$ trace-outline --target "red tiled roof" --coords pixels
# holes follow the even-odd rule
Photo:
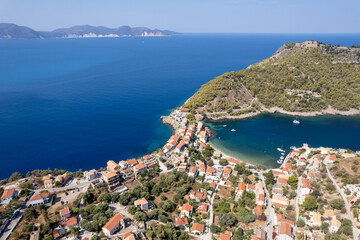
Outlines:
[[[133,234],[133,232],[131,231],[126,233],[125,232],[122,236],[124,240],[126,238]]]
[[[176,219],[175,226],[183,225],[187,225],[188,224],[188,220],[189,219],[180,217]]]
[[[245,186],[244,182],[239,182],[238,185],[238,190],[240,190],[245,191],[246,190],[246,186]]]
[[[144,168],[148,168],[147,167],[145,164],[141,163],[134,166],[137,170],[140,170]]]
[[[14,195],[15,189],[13,188],[9,189],[4,190],[3,195],[2,193],[1,199],[6,199],[12,197]]]
[[[197,210],[201,212],[207,212],[208,210],[208,204],[206,203],[200,203],[198,204],[199,206]]]
[[[292,228],[290,224],[284,222],[280,224],[280,235],[284,234],[289,236],[290,238],[291,236],[291,232],[292,232],[291,230]]]
[[[128,163],[126,164],[136,165],[138,163],[136,159],[134,158],[126,161]]]
[[[77,224],[77,217],[72,217],[65,220],[65,221],[60,224],[65,227],[70,227]]]
[[[202,233],[204,232],[204,224],[194,223],[192,227],[191,228],[191,232],[196,231],[198,231]]]
[[[39,200],[42,199],[46,198],[51,194],[48,192],[44,193],[42,193],[34,195],[30,200],[31,201]]]
[[[221,233],[220,232],[219,239],[220,240],[230,240],[231,238],[231,236],[227,234]]]
[[[262,213],[262,206],[258,205],[254,208],[254,213],[257,215],[261,215]]]
[[[70,209],[67,207],[60,210],[60,216],[64,216],[70,214]]]
[[[144,155],[144,159],[148,160],[152,158],[151,157],[150,155],[146,155],[145,157]]]
[[[180,211],[184,211],[189,212],[193,211],[193,207],[192,206],[188,204],[184,204],[182,207],[182,210]]]
[[[112,229],[116,227],[123,218],[124,217],[120,214],[117,214],[115,215],[107,222],[103,228],[107,229],[110,233]]]
[[[227,168],[224,169],[223,173],[226,175],[230,175],[232,171],[232,169],[227,167]]]

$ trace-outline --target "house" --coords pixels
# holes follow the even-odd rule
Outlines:
[[[289,203],[288,199],[284,196],[278,195],[273,195],[272,200],[273,205],[277,207],[285,208]]]
[[[133,159],[127,160],[126,163],[131,166],[134,166],[138,164],[137,160],[134,158]]]
[[[331,220],[331,223],[329,227],[329,231],[332,233],[336,233],[339,229],[341,225],[341,222],[335,218]]]
[[[255,185],[251,184],[247,184],[246,187],[246,191],[251,192],[255,192]]]
[[[68,218],[61,222],[61,226],[69,228],[78,224],[77,218],[76,216],[74,217]]]
[[[233,233],[229,231],[225,231],[225,233],[220,233],[219,238],[219,240],[231,240],[232,234]]]
[[[179,153],[182,152],[185,146],[185,141],[183,140],[181,140],[177,146],[176,145],[175,152]]]
[[[186,203],[186,204],[183,205],[181,209],[181,214],[179,215],[183,217],[186,216],[190,217],[192,215],[193,211],[193,207],[190,205]]]
[[[94,169],[93,169],[89,171],[85,171],[84,173],[84,177],[89,181],[94,179],[97,178],[97,171]]]
[[[206,148],[206,144],[204,142],[200,142],[199,149],[200,150],[202,151],[203,150]]]
[[[335,218],[334,211],[335,210],[329,209],[325,209],[325,213],[324,214],[325,218],[330,219]]]
[[[215,175],[216,171],[216,169],[214,167],[208,166],[206,170],[206,175],[213,176]]]
[[[142,163],[140,163],[134,166],[134,171],[137,173],[147,170],[147,166],[144,164]]]
[[[114,160],[109,160],[107,163],[107,169],[109,172],[116,171],[120,170],[120,166],[113,161]]]
[[[60,238],[64,233],[65,235],[65,231],[64,229],[60,227],[61,228],[58,228],[53,231],[53,235],[54,239],[60,239]]]
[[[55,185],[58,181],[61,185],[64,185],[69,179],[68,175],[66,174],[68,173],[64,173],[64,174],[56,176],[55,181]]]
[[[206,143],[208,140],[208,135],[206,131],[200,131],[199,136],[199,140],[204,143]]]
[[[263,210],[262,207],[263,206],[258,205],[253,209],[253,213],[256,215],[262,215]]]
[[[188,174],[188,176],[190,176],[194,178],[195,179],[198,173],[198,171],[196,167],[190,167]]]
[[[121,214],[115,214],[105,225],[102,229],[105,235],[109,237],[114,234],[114,233],[122,228],[122,227],[125,228],[125,223]]]
[[[254,237],[256,237],[258,239],[266,239],[266,233],[263,229],[256,227],[254,230]]]
[[[14,188],[9,188],[11,189],[5,189],[1,197],[1,201],[11,201],[13,198],[14,197],[16,196],[16,192]]]
[[[190,224],[188,223],[188,219],[183,217],[178,217],[180,218],[177,218],[174,225],[177,227],[180,226],[186,227],[186,225]]]
[[[307,179],[303,179],[305,178],[301,179],[302,180],[302,184],[300,192],[301,195],[305,195],[310,194],[311,190],[311,187],[308,182]]]
[[[140,198],[142,199],[139,199],[135,201],[134,200],[134,204],[137,208],[138,207],[142,210],[147,210],[151,208],[151,203],[150,205],[149,201],[144,198]]]
[[[264,191],[262,190],[260,191],[259,192],[259,193],[256,198],[256,204],[260,205],[264,205],[265,204],[265,200]]]
[[[239,182],[238,185],[238,192],[240,195],[246,190],[246,186],[244,182]]]
[[[201,203],[199,203],[198,206],[197,210],[202,213],[207,213],[208,211],[208,204],[203,202]]]
[[[128,167],[128,163],[127,162],[123,160],[124,161],[120,161],[119,164],[119,166],[123,169],[129,168]]]
[[[109,172],[105,174],[103,174],[104,180],[108,185],[109,190],[111,191],[115,189],[120,186],[121,182],[120,176],[118,172]]]
[[[203,225],[205,224],[194,223],[191,228],[191,233],[196,234],[200,234],[204,233],[205,226]]]
[[[54,182],[53,184],[53,179],[47,179],[43,181],[44,183],[44,187],[48,189],[48,188],[52,188],[54,185],[53,186]]]
[[[122,235],[122,239],[125,240],[136,240],[136,238],[135,234],[131,231],[123,234]]]
[[[285,222],[281,222],[280,225],[278,232],[278,238],[276,239],[283,240],[292,240],[293,238],[293,228],[289,223]]]
[[[199,164],[199,171],[203,173],[207,172],[206,171],[206,167],[205,164]]]
[[[70,209],[67,207],[62,209],[61,208],[60,213],[61,218],[63,221],[67,218],[70,218],[71,214]]]
[[[48,192],[44,192],[46,193],[42,193],[33,195],[31,199],[30,200],[30,205],[32,206],[43,205],[48,202],[49,202],[50,198],[50,193]]]
[[[286,185],[288,184],[287,181],[289,177],[289,175],[286,175],[282,174],[278,176],[277,183],[279,184]]]
[[[310,215],[311,219],[309,223],[309,225],[314,226],[321,226],[322,221],[321,220],[321,214],[317,212],[310,212]]]
[[[232,169],[228,167],[226,167],[223,172],[223,176],[226,178],[228,178],[230,175],[232,171]]]
[[[191,191],[189,194],[189,196],[190,198],[195,200],[198,201],[206,200],[207,195],[206,193]]]

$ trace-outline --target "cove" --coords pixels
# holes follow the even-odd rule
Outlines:
[[[306,143],[313,147],[325,147],[342,148],[356,150],[360,150],[360,142],[359,138],[360,132],[360,116],[345,117],[341,116],[297,117],[289,116],[277,113],[273,114],[265,113],[253,118],[234,121],[208,122],[205,124],[216,133],[210,142],[213,146],[225,153],[238,159],[272,168],[280,166],[276,162],[281,155],[276,148],[283,148],[288,154],[290,151],[290,147],[293,146],[299,147]],[[300,120],[300,124],[293,124],[294,119]],[[234,129],[237,131],[230,131]]]

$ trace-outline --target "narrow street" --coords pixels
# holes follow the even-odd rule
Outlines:
[[[267,239],[270,240],[272,239],[273,228],[274,224],[273,220],[275,216],[275,212],[273,206],[272,208],[272,203],[269,192],[268,191],[266,188],[265,181],[265,179],[261,170],[259,173],[260,180],[265,192],[267,201],[266,202],[266,209],[264,213],[267,218],[266,223],[266,225]]]
[[[296,216],[295,223],[294,232],[297,232],[297,227],[296,223],[299,218],[299,198],[300,194],[301,186],[302,177],[299,177],[298,180],[296,195],[295,202],[295,206]]]
[[[329,170],[327,165],[325,165],[326,167],[327,173],[330,179],[331,179],[337,190],[340,194],[342,198],[345,203],[345,206],[347,214],[348,219],[352,221],[353,227],[353,234],[354,240],[358,240],[358,237],[359,233],[353,220],[353,216],[350,207],[350,205],[347,200],[345,194],[341,190],[339,186],[331,174]]]

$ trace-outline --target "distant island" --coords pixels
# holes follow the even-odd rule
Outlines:
[[[329,45],[315,41],[306,41],[302,43],[286,43],[270,57],[247,68],[239,71],[226,73],[205,84],[189,99],[182,106],[190,109],[192,113],[200,114],[209,119],[237,119],[254,116],[263,112],[279,112],[293,115],[308,116],[314,116],[324,114],[331,114],[352,115],[360,113],[360,50],[359,46],[344,47]]]
[[[73,38],[106,37],[137,37],[160,36],[168,36],[178,34],[177,32],[165,30],[151,29],[144,27],[137,27],[121,26],[117,28],[110,28],[99,26],[95,26],[85,25],[75,26],[68,28],[62,28],[51,31],[37,31],[28,27],[18,25],[10,23],[0,23],[0,39],[32,39],[55,38]]]

